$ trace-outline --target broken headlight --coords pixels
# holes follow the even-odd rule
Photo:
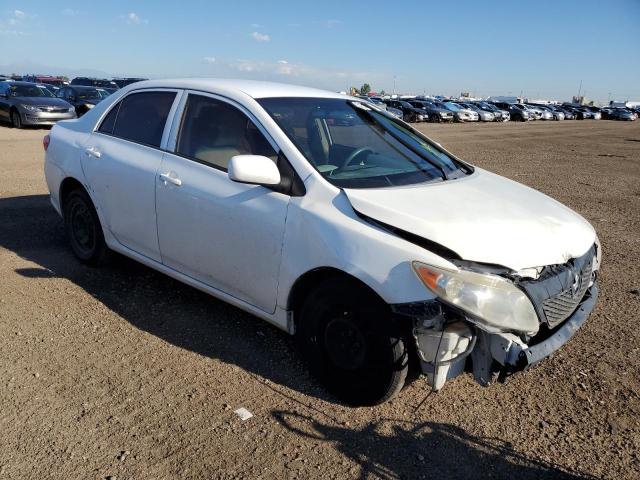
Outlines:
[[[520,332],[533,333],[537,332],[539,327],[538,317],[531,302],[522,290],[517,287],[511,282],[497,275],[473,272],[468,270],[448,270],[431,266],[418,262],[413,262],[413,269],[424,284],[428,288],[442,300],[467,312],[475,319],[479,327],[484,327],[491,331],[515,330]]]

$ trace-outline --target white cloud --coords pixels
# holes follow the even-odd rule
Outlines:
[[[14,13],[15,18],[22,19],[26,17],[26,13],[23,11],[19,10],[15,10]]]
[[[66,8],[62,10],[62,14],[66,16],[77,16],[80,12],[71,8]]]
[[[210,64],[214,64],[216,62],[216,58],[211,56],[206,56],[208,57],[203,57],[203,61],[206,63]]]
[[[256,23],[252,23],[250,26],[253,28],[258,29],[258,28],[262,28],[263,26],[263,25]]]
[[[338,26],[342,24],[343,23],[341,20],[331,19],[330,19],[325,22],[325,24],[326,28],[330,28],[330,29]]]
[[[294,74],[294,66],[290,65],[288,61],[284,60],[280,60],[277,62],[278,66],[276,70],[276,73],[283,75],[290,75]]]
[[[149,23],[148,20],[140,18],[138,14],[134,12],[130,12],[125,17],[128,24],[134,25],[147,24]]]
[[[0,36],[23,36],[27,35],[25,32],[21,31],[8,29],[4,29],[0,28]]]
[[[268,34],[264,34],[257,32],[254,31],[251,35],[253,39],[257,41],[258,42],[268,42],[270,41],[270,37]]]

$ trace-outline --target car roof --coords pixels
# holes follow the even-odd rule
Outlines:
[[[314,88],[281,83],[261,81],[232,79],[198,78],[189,78],[187,79],[176,79],[148,80],[131,84],[128,88],[136,89],[145,88],[178,88],[199,90],[212,93],[221,93],[230,92],[243,93],[255,99],[261,98],[278,97],[337,98],[343,99],[348,97],[342,94]]]

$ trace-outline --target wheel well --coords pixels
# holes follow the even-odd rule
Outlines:
[[[341,270],[331,267],[320,267],[307,272],[297,279],[290,292],[287,305],[288,310],[296,312],[302,305],[307,295],[317,286],[329,279],[345,279],[369,290],[372,294],[380,298],[378,294],[366,284],[357,278]]]
[[[67,196],[74,190],[79,189],[86,191],[83,185],[77,180],[71,177],[67,177],[61,184],[59,197],[60,201],[60,207],[64,209],[64,204]]]

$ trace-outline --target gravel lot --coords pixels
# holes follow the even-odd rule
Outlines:
[[[18,131],[0,125],[0,453],[0,479],[256,478],[516,478],[521,479],[640,478],[640,321],[640,122],[569,121],[470,125],[420,125],[420,129],[463,158],[549,194],[584,215],[597,228],[604,250],[600,302],[589,321],[565,348],[533,370],[504,384],[481,388],[467,375],[447,384],[441,393],[427,397],[422,379],[408,386],[394,401],[377,408],[350,409],[335,402],[308,376],[287,335],[259,320],[122,257],[106,269],[86,269],[73,259],[63,235],[62,223],[49,204],[42,170],[43,156],[41,139],[47,130]],[[243,422],[233,412],[242,406],[255,416]]]

